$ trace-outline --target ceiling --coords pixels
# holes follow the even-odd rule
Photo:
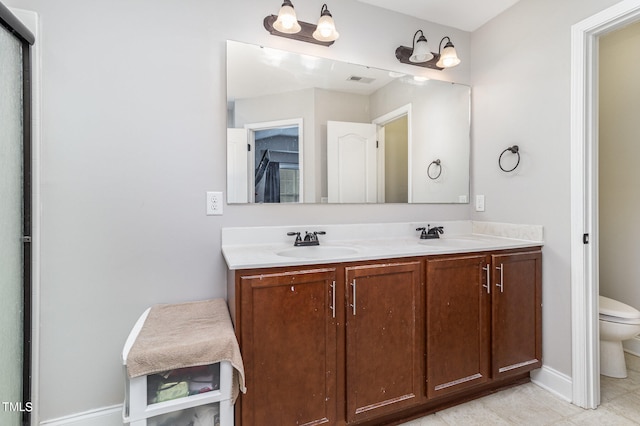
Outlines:
[[[519,0],[407,0],[358,0],[358,1],[408,15],[417,17],[424,20],[456,28],[470,32],[474,31],[494,17],[518,2]]]

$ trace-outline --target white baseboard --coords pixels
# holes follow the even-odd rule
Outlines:
[[[541,369],[535,370],[531,373],[531,381],[537,385],[565,400],[572,403],[573,388],[572,378],[547,366],[543,365]]]
[[[121,404],[75,414],[41,422],[39,426],[65,426],[69,425],[78,426],[114,426],[123,424],[122,415],[122,404]]]
[[[638,356],[640,357],[640,336],[638,336],[634,338],[623,342],[623,346],[625,351],[633,355]]]

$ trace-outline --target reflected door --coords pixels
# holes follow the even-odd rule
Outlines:
[[[0,411],[0,425],[21,425],[23,403],[23,349],[24,327],[23,320],[24,298],[24,275],[23,227],[25,210],[23,200],[24,189],[23,146],[23,69],[22,44],[5,27],[0,26],[0,104],[0,306],[0,400],[4,404]]]
[[[245,203],[249,202],[249,192],[248,188],[249,184],[248,163],[247,155],[248,137],[247,130],[243,128],[239,129],[231,128],[227,130],[227,201],[229,204],[234,203]]]
[[[377,167],[377,130],[376,125],[369,123],[359,123],[328,121],[327,126],[327,169],[328,203],[376,203],[378,190]]]

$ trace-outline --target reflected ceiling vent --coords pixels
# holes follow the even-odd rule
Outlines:
[[[359,82],[360,83],[369,84],[376,80],[373,78],[368,77],[364,77],[352,75],[347,78],[347,81]]]

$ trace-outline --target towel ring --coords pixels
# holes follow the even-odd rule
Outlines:
[[[441,160],[440,159],[436,159],[430,163],[427,169],[427,174],[430,179],[435,180],[439,178],[442,172]],[[432,176],[431,171],[431,167],[435,164],[438,168],[438,172],[436,176]]]
[[[517,168],[520,162],[520,158],[519,149],[518,145],[514,145],[514,146],[506,148],[500,155],[499,158],[498,163],[501,170],[505,172],[511,172]],[[508,151],[512,153],[517,155],[517,161],[514,167],[512,168],[507,170],[501,165],[503,155]]]

